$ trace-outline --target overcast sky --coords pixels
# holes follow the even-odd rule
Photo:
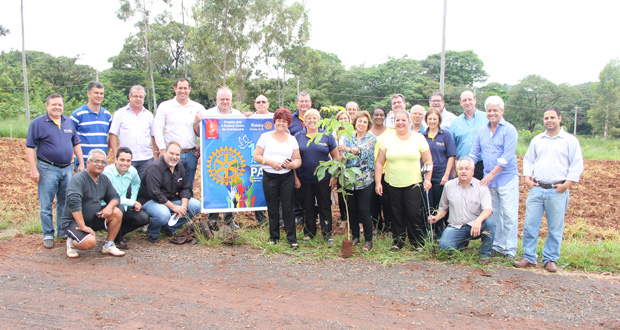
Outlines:
[[[483,60],[490,82],[514,84],[529,74],[538,74],[556,83],[578,84],[598,80],[598,75],[610,59],[620,57],[620,19],[616,18],[620,10],[620,1],[524,0],[448,0],[447,16],[446,49],[460,51],[471,49]],[[345,66],[364,64],[368,66],[385,62],[390,57],[407,56],[421,61],[430,54],[440,52],[443,9],[443,0],[413,0],[351,1],[347,0],[306,0],[312,26],[309,46],[338,55]],[[26,49],[41,51],[57,56],[80,56],[80,62],[103,71],[111,66],[106,59],[119,53],[127,35],[135,31],[132,24],[122,22],[116,18],[117,0],[25,0],[25,13]],[[0,50],[21,49],[20,0],[3,0],[0,16],[0,24],[11,30],[9,37],[0,37]],[[172,10],[180,12],[180,0],[172,0],[175,4]]]

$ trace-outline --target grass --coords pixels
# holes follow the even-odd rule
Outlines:
[[[0,215],[0,231],[15,230],[24,234],[29,234],[42,233],[40,218],[38,207],[33,209],[31,208],[9,205],[1,199],[0,202],[0,210],[4,210]]]
[[[605,140],[599,138],[578,136],[580,143],[584,159],[618,160],[620,160],[620,140],[617,139]],[[526,138],[520,138],[516,150],[517,155],[524,156],[529,146],[529,140]]]
[[[0,137],[25,138],[27,137],[28,128],[30,124],[26,122],[25,118],[22,119],[4,119],[0,120]]]

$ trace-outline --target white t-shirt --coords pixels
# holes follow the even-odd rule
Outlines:
[[[279,163],[283,163],[286,158],[292,158],[293,151],[300,148],[299,147],[297,140],[289,134],[287,141],[281,143],[274,139],[271,135],[272,132],[267,132],[262,134],[257,143],[257,146],[263,148],[263,157],[270,160],[274,160]],[[283,174],[289,172],[291,169],[284,168],[278,171],[266,164],[262,165],[262,167],[265,172],[276,174]]]

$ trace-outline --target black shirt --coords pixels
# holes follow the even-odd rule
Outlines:
[[[141,184],[137,199],[139,203],[144,204],[150,200],[163,204],[170,200],[179,200],[183,198],[190,199],[193,195],[193,190],[188,179],[183,165],[179,162],[174,168],[173,172],[170,171],[168,166],[162,156],[150,163],[147,167],[143,178]]]

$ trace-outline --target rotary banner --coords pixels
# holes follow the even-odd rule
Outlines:
[[[266,204],[262,187],[262,167],[252,159],[256,143],[262,134],[273,129],[272,118],[268,117],[206,117],[201,123],[201,154],[202,194],[202,212],[209,213],[266,210]]]

